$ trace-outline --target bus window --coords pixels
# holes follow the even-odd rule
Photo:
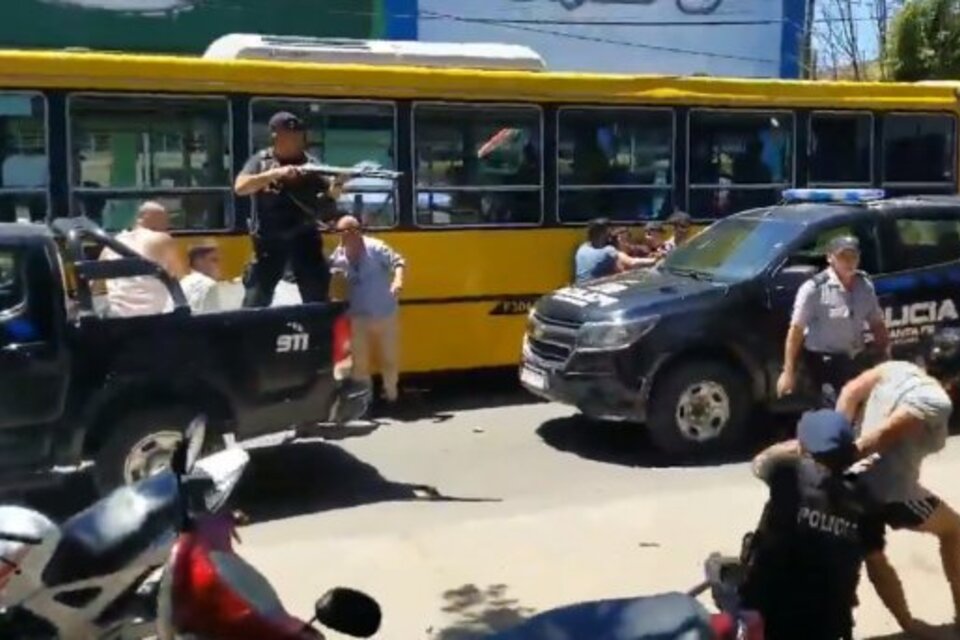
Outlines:
[[[868,186],[872,184],[873,115],[868,113],[828,112],[816,112],[811,115],[809,142],[809,182],[811,186]]]
[[[563,222],[584,222],[595,217],[604,217],[617,221],[632,221],[667,217],[672,211],[674,116],[670,109],[560,108],[559,113],[558,167],[559,203],[559,219]]]
[[[223,229],[232,222],[232,201],[229,104],[224,98],[171,98],[160,96],[97,95],[71,95],[68,102],[71,149],[70,175],[73,212],[89,216],[110,231],[130,226],[140,201],[147,199],[158,200],[171,213],[171,226],[176,229]]]
[[[46,218],[48,206],[47,190],[49,174],[48,170],[45,98],[41,94],[27,93],[0,92],[0,222],[29,221],[42,221]]]
[[[794,179],[794,115],[789,112],[768,112],[695,109],[689,113],[689,180],[690,184],[688,210],[694,218],[705,219],[718,218],[747,209],[775,204],[781,197],[781,191],[792,184]]]
[[[308,128],[309,153],[323,163],[340,166],[366,165],[389,169],[395,168],[395,137],[396,125],[395,106],[391,103],[340,100],[316,101],[301,99],[258,98],[251,101],[252,135],[252,148],[261,149],[270,146],[268,123],[271,116],[278,111],[288,111],[300,117]],[[392,180],[364,179],[351,181],[349,192],[343,194],[340,203],[340,210],[352,213],[368,227],[377,228],[393,227],[396,223],[398,210],[396,187]]]
[[[416,222],[422,226],[447,225],[492,225],[539,224],[542,219],[542,130],[540,109],[532,106],[417,104],[414,108],[414,138],[416,201]]]
[[[889,114],[884,117],[883,135],[884,185],[928,185],[937,184],[952,185],[954,177],[955,120],[953,116],[938,114]]]

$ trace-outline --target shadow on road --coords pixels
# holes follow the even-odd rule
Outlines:
[[[490,585],[482,589],[471,583],[448,591],[443,594],[444,605],[442,609],[445,613],[455,616],[456,620],[449,626],[430,636],[431,640],[478,640],[486,637],[491,633],[501,631],[518,625],[536,611],[520,605],[519,601],[507,595],[508,586],[502,584]]]
[[[496,502],[500,499],[484,498],[466,498],[446,496],[434,487],[385,479],[374,466],[360,460],[335,444],[318,441],[309,441],[251,450],[251,463],[235,493],[233,503],[247,514],[253,522],[264,522],[301,515],[390,501],[461,502]]]
[[[250,450],[251,460],[231,500],[231,506],[245,512],[253,523],[269,521],[337,509],[391,501],[458,502],[496,502],[500,499],[446,496],[434,486],[397,482],[384,478],[375,467],[360,460],[334,443],[318,441],[301,441]],[[90,505],[97,499],[92,479],[85,473],[76,476],[63,486],[30,493],[18,499],[4,500],[9,504],[22,504],[38,510],[57,521],[62,521]]]
[[[378,403],[374,406],[373,417],[386,417],[403,422],[429,420],[439,424],[450,420],[456,412],[480,409],[498,408],[543,402],[525,391],[518,383],[515,369],[495,369],[463,373],[452,373],[439,377],[435,375],[423,376],[410,376],[405,378],[402,390],[402,399],[395,408]]]
[[[945,624],[933,628],[934,638],[946,640],[956,640],[957,636],[956,627],[952,624]],[[914,637],[902,632],[878,636],[869,636],[865,640],[910,640]]]
[[[580,414],[547,421],[536,431],[543,441],[555,449],[597,462],[633,467],[712,466],[744,462],[775,440],[780,430],[757,428],[753,430],[764,434],[737,450],[725,453],[692,456],[685,458],[667,455],[655,449],[643,427],[633,424],[596,421]],[[770,417],[759,417],[755,420],[767,422]],[[785,422],[783,417],[773,419],[780,423]]]

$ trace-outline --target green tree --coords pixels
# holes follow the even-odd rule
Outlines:
[[[931,79],[960,79],[960,0],[907,0],[893,21],[885,54],[886,62],[894,80],[903,81],[913,81]]]

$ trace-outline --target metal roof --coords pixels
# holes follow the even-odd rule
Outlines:
[[[247,34],[228,34],[214,41],[202,56],[206,59],[221,60],[280,60],[334,64],[358,64],[378,66],[401,66],[523,71],[541,71],[546,69],[544,59],[532,49],[524,46],[498,43],[452,43],[408,41],[364,40]]]

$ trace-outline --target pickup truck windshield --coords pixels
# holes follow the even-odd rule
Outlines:
[[[699,278],[732,282],[747,280],[756,276],[790,243],[805,230],[802,225],[776,219],[730,218],[716,223],[669,254],[661,264],[660,269],[671,273]]]

